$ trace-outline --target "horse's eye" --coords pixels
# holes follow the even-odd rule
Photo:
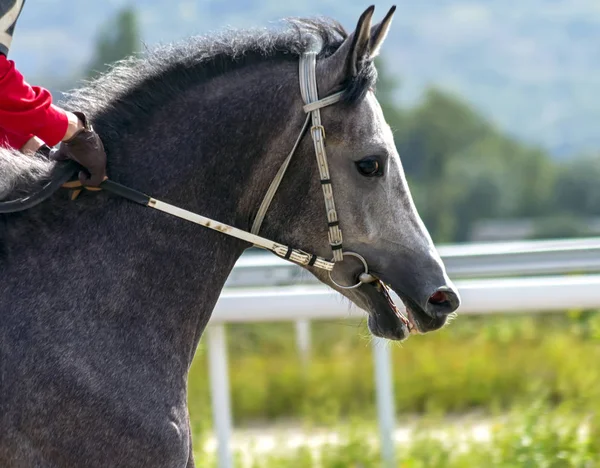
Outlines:
[[[376,157],[367,157],[355,163],[359,172],[363,175],[368,177],[381,176],[383,175],[383,166],[380,162]]]

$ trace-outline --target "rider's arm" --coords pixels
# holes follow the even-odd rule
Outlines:
[[[7,59],[17,21],[22,11],[25,0],[0,0],[0,68],[0,146],[7,146],[18,149],[26,148],[30,151],[34,151],[41,145],[42,140],[52,147],[63,139],[72,137],[75,132],[81,129],[82,125],[74,115],[63,111],[53,106],[51,94],[45,89],[28,85],[15,67],[15,63]]]
[[[52,104],[52,97],[48,90],[27,84],[22,76],[16,69],[14,63],[6,58],[10,47],[16,22],[25,0],[19,0],[10,3],[0,0],[0,23],[9,27],[4,31],[0,27],[0,130],[0,146],[7,144],[26,153],[35,152],[42,146],[42,140],[49,146],[54,146],[62,141],[59,149],[50,155],[54,160],[70,159],[77,162],[87,170],[79,173],[79,180],[86,185],[99,185],[106,177],[106,154],[102,142],[82,112],[71,113],[63,110]]]
[[[34,134],[50,146],[54,146],[64,139],[69,137],[74,133],[73,128],[69,135],[69,117],[65,111],[53,105],[51,95],[48,90],[37,86],[30,86],[24,79],[20,72],[16,69],[13,61],[7,59],[4,55],[0,53],[0,127],[6,130],[8,135],[12,134],[15,145],[9,145],[20,149]],[[76,124],[77,119],[72,123]]]

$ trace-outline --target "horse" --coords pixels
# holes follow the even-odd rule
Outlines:
[[[103,75],[69,94],[64,105],[68,109],[85,111],[106,146],[109,179],[249,233],[282,162],[290,163],[261,216],[260,235],[291,247],[285,252],[315,252],[300,258],[302,267],[366,311],[371,334],[395,341],[441,328],[461,302],[412,200],[393,137],[374,93],[377,76],[374,62],[390,27],[395,7],[378,24],[372,24],[373,6],[362,14],[351,34],[332,19],[292,19],[280,28],[231,31],[188,39],[124,60]],[[232,267],[252,242],[135,204],[106,190],[84,192],[73,202],[67,190],[59,190],[43,202],[27,210],[0,215],[0,466],[5,467],[155,467],[194,466],[187,400],[187,377],[194,353]],[[0,201],[33,192],[55,175],[57,162],[4,149],[0,151]],[[308,102],[299,84],[299,61],[313,56],[313,92],[336,99]],[[397,293],[406,306],[406,315],[390,300],[389,287]],[[327,167],[315,162],[315,149],[327,148]],[[317,112],[322,120],[308,124],[307,115]]]

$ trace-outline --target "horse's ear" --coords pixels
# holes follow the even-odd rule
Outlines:
[[[322,84],[320,91],[322,93],[328,93],[335,87],[348,79],[358,75],[361,68],[370,57],[371,29],[371,22],[375,7],[372,5],[364,11],[360,17],[355,31],[350,34],[334,54],[330,57],[324,60],[320,69],[322,69]]]
[[[387,35],[391,25],[394,14],[396,10],[396,6],[392,6],[392,7],[382,21],[371,28],[370,49],[369,58],[371,59],[375,58],[379,53],[381,46],[385,39]]]

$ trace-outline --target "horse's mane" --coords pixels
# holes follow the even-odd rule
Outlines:
[[[32,187],[37,186],[44,181],[48,180],[55,164],[44,158],[36,156],[27,156],[16,150],[5,148],[0,148],[0,201],[4,198],[16,198],[30,192]]]
[[[66,109],[83,111],[90,117],[103,139],[117,139],[131,128],[132,122],[142,124],[144,120],[161,103],[167,102],[190,86],[259,61],[272,60],[296,60],[304,51],[315,50],[320,58],[329,56],[337,50],[348,34],[340,24],[330,19],[288,19],[286,23],[287,27],[275,29],[233,30],[218,34],[191,38],[179,43],[162,46],[138,56],[133,56],[117,63],[106,73],[67,94],[66,100],[60,105]],[[49,177],[53,164],[39,158],[25,157],[12,150],[0,149],[0,200],[31,190]],[[375,67],[370,65],[364,68],[359,75],[346,84],[344,100],[350,102],[361,100],[370,87],[374,86],[376,75]]]

